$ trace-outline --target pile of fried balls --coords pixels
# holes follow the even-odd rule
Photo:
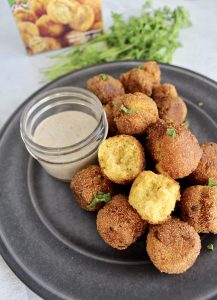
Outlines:
[[[200,145],[197,139],[191,132],[186,121],[187,107],[184,101],[178,94],[175,86],[169,83],[160,83],[161,73],[159,65],[153,61],[149,61],[121,75],[119,80],[107,74],[99,74],[88,80],[87,88],[97,96],[103,104],[109,124],[109,137],[99,145],[98,158],[99,165],[89,165],[75,174],[70,184],[74,196],[80,207],[90,212],[97,212],[96,224],[99,235],[110,246],[119,250],[126,249],[142,236],[149,258],[157,269],[162,272],[172,274],[183,273],[193,265],[199,255],[201,247],[200,233],[217,233],[217,144],[210,141]]]

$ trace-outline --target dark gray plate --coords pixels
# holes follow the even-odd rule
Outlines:
[[[95,223],[95,214],[88,213],[81,210],[72,198],[68,184],[57,181],[45,173],[38,163],[30,158],[21,140],[19,130],[19,120],[23,104],[12,116],[3,128],[0,138],[0,251],[7,263],[18,276],[31,288],[46,299],[88,299],[92,300],[121,299],[169,299],[206,299],[217,298],[217,239],[212,235],[208,235],[204,238],[201,254],[192,268],[184,274],[171,276],[159,273],[149,261],[144,249],[134,245],[125,251],[116,251],[105,244],[97,234]],[[187,70],[173,66],[161,64],[162,81],[175,84],[179,93],[187,102],[191,129],[198,137],[200,141],[212,140],[217,142],[217,84],[209,79]],[[111,63],[90,67],[65,76],[48,85],[38,92],[56,87],[70,85],[84,87],[88,78],[99,73],[108,73],[117,77],[124,71],[141,64],[141,62],[129,61]],[[206,245],[211,242],[216,249],[213,253],[206,250]],[[200,108],[197,103],[203,100],[204,106]],[[33,98],[31,96],[24,104]]]

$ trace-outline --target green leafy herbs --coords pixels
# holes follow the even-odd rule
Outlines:
[[[109,75],[104,73],[102,75],[101,73],[101,78],[105,81],[107,81],[109,79]]]
[[[200,107],[201,107],[205,104],[201,101],[200,101],[196,104]]]
[[[173,137],[174,139],[176,136],[176,130],[173,128],[169,128],[166,130],[166,134]]]
[[[210,251],[214,251],[214,245],[211,243],[207,245],[207,249]]]
[[[214,179],[210,178],[208,178],[207,185],[211,187],[216,186],[217,185]]]
[[[189,128],[190,124],[190,122],[186,119],[183,123],[183,125],[187,128]]]
[[[174,53],[177,48],[182,46],[179,40],[179,34],[181,29],[191,25],[187,11],[181,5],[174,9],[167,7],[157,8],[153,8],[150,1],[147,1],[141,10],[140,16],[131,16],[127,21],[122,14],[112,13],[113,25],[109,28],[108,32],[95,38],[82,45],[78,45],[59,54],[52,56],[55,60],[54,65],[43,71],[46,81],[50,81],[71,71],[94,64],[99,63],[117,60],[122,60],[133,59],[137,60],[144,59],[157,60],[155,61],[170,63]]]
[[[111,196],[110,193],[107,193],[100,192],[96,193],[93,193],[93,198],[92,200],[87,206],[88,209],[93,208],[99,203],[101,202],[105,202],[106,203],[110,201],[111,200]]]
[[[138,111],[134,109],[130,109],[126,108],[123,104],[121,104],[120,109],[122,111],[125,113],[129,114],[134,113],[136,113]]]

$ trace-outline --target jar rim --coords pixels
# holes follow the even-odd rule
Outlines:
[[[20,128],[21,136],[24,142],[33,149],[40,153],[44,154],[46,152],[47,155],[64,155],[70,153],[76,152],[80,150],[88,144],[95,140],[95,137],[101,133],[101,125],[104,119],[107,121],[105,113],[101,102],[96,95],[89,91],[85,89],[76,87],[64,86],[66,87],[60,87],[51,89],[47,91],[41,93],[33,97],[27,105],[25,106],[20,118]],[[33,140],[26,132],[26,123],[28,119],[28,114],[31,109],[33,111],[44,102],[45,103],[51,99],[56,100],[62,96],[71,96],[76,93],[85,96],[89,97],[95,101],[95,105],[101,110],[99,122],[93,131],[80,141],[74,144],[71,144],[67,146],[61,147],[49,147],[41,145],[33,141]]]

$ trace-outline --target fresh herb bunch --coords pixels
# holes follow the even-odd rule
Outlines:
[[[99,63],[117,60],[121,60],[136,59],[134,60],[146,59],[155,60],[160,62],[171,63],[174,52],[177,48],[182,46],[179,40],[179,33],[182,28],[189,27],[191,24],[188,13],[181,5],[173,10],[168,7],[154,9],[151,4],[151,1],[147,1],[144,5],[140,16],[131,16],[126,22],[121,14],[112,13],[113,24],[110,28],[108,33],[99,36],[83,45],[79,45],[65,51],[64,53],[53,56],[51,57],[57,60],[54,65],[44,70],[45,80],[49,81],[59,77],[71,71],[94,64]]]

